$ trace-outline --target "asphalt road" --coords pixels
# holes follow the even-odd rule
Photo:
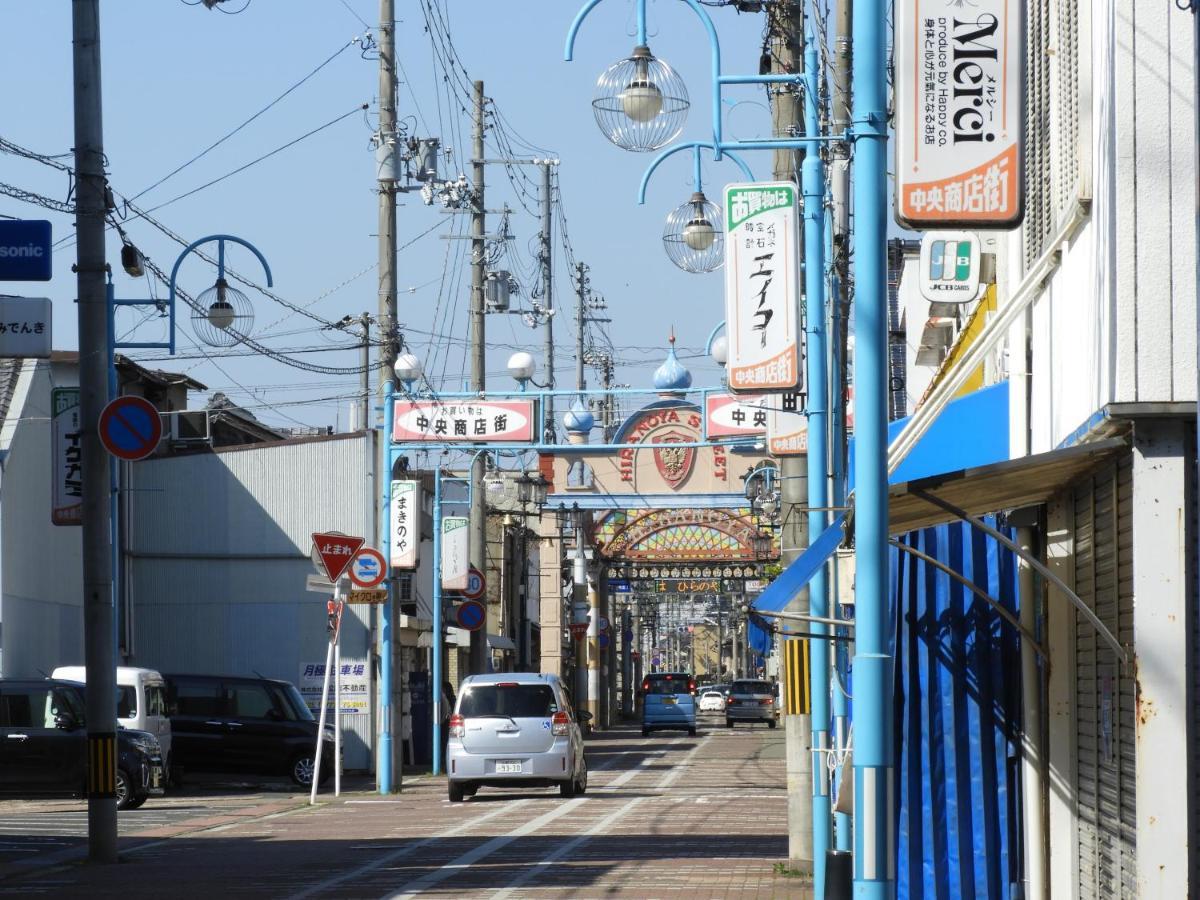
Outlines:
[[[743,726],[727,731],[719,718],[705,716],[698,737],[666,732],[642,738],[636,728],[625,727],[597,735],[588,742],[590,781],[587,795],[567,800],[550,790],[505,791],[485,788],[465,803],[449,804],[443,778],[408,779],[400,796],[382,798],[365,790],[310,808],[293,795],[207,798],[191,810],[186,797],[147,808],[146,829],[138,831],[129,813],[123,820],[122,866],[24,865],[6,875],[0,861],[0,893],[140,897],[163,896],[163,885],[172,884],[171,896],[340,897],[682,897],[806,897],[801,880],[774,871],[787,852],[783,730]],[[61,815],[39,819],[48,830],[25,840],[67,839],[61,832],[81,825]],[[10,811],[0,804],[0,834],[30,812]]]

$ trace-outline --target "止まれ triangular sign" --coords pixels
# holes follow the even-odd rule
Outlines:
[[[364,538],[335,533],[312,533],[313,544],[322,562],[330,582],[336,582],[365,542]]]

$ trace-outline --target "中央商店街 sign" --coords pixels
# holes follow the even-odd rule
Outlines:
[[[725,296],[728,354],[726,367],[729,388],[736,393],[797,390],[801,382],[800,320],[799,311],[798,195],[795,185],[787,182],[733,184],[726,187],[724,192],[727,235],[725,245]]]
[[[1015,227],[1023,216],[1024,6],[1002,0],[897,0],[895,7],[895,70],[896,220],[909,228],[966,227],[978,229]]]
[[[530,400],[421,400],[399,399],[394,401],[392,441],[396,443],[427,442],[443,443],[510,442],[531,442],[534,437],[534,402]]]

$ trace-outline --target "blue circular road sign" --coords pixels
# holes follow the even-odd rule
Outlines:
[[[474,600],[466,600],[458,606],[456,613],[456,620],[459,627],[471,631],[478,630],[484,623],[486,616],[486,611],[482,604]]]
[[[99,435],[103,445],[109,453],[123,460],[134,461],[145,458],[154,452],[162,436],[163,431],[161,419],[155,406],[143,398],[135,396],[123,396],[115,399],[104,407],[99,420]]]
[[[600,632],[598,636],[598,645],[600,649],[605,649],[610,645],[611,640],[608,632]]]

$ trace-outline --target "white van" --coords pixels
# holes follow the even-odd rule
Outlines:
[[[161,748],[165,771],[172,774],[171,739],[170,721],[167,707],[166,686],[162,675],[155,670],[131,667],[116,667],[117,710],[118,727],[150,732],[157,737]],[[53,670],[52,678],[86,683],[86,670],[84,666],[61,666]]]

